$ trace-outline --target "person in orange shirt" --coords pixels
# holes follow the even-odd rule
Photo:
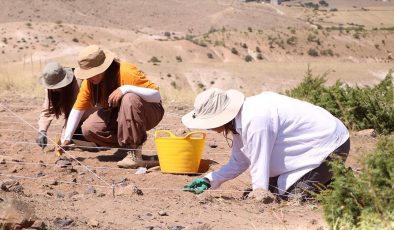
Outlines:
[[[146,78],[145,74],[132,64],[119,61],[112,52],[103,49],[96,45],[91,45],[86,47],[79,53],[78,60],[79,67],[75,69],[74,73],[76,77],[83,80],[78,96],[70,113],[64,134],[61,139],[61,145],[65,147],[71,144],[71,138],[82,116],[86,110],[92,107],[99,107],[98,111],[94,113],[86,120],[82,124],[82,132],[85,139],[95,143],[100,146],[111,147],[118,147],[131,149],[125,158],[116,164],[122,168],[128,168],[149,167],[154,165],[158,165],[158,161],[145,161],[142,159],[141,148],[142,144],[147,140],[147,131],[157,126],[164,116],[164,110],[161,103],[161,98],[158,86]]]

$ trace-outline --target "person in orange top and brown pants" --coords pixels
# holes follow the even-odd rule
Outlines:
[[[93,114],[86,120],[82,123],[82,132],[85,138],[101,146],[110,147],[120,147],[132,149],[125,158],[117,163],[118,167],[127,168],[148,167],[158,163],[154,161],[144,161],[142,158],[141,147],[148,137],[146,131],[156,127],[163,117],[164,113],[158,86],[147,79],[144,73],[131,64],[119,61],[112,52],[103,49],[96,45],[90,45],[82,50],[79,54],[78,59],[79,66],[74,71],[76,77],[83,80],[77,99],[70,113],[64,134],[61,140],[63,146],[71,145],[71,138],[82,116],[86,110],[92,107],[99,107],[98,111]]]

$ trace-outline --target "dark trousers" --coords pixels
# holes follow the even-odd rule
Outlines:
[[[348,156],[350,149],[350,138],[327,157],[325,161],[321,165],[314,169],[309,172],[302,177],[288,189],[282,197],[285,198],[292,195],[300,195],[304,197],[310,197],[312,193],[318,193],[323,186],[327,186],[331,182],[332,178],[332,174],[329,162],[335,159],[339,159],[345,162]],[[271,177],[269,183],[269,190],[273,193],[278,194],[277,184],[278,176],[276,177]]]

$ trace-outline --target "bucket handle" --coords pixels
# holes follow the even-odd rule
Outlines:
[[[162,133],[168,134],[171,138],[177,137],[172,132],[168,130],[156,130],[155,133],[155,139],[159,138],[159,134]]]
[[[195,131],[188,133],[185,137],[185,139],[190,139],[192,135],[199,134],[200,134],[203,136],[199,139],[205,139],[206,135],[206,133],[201,131]]]
[[[161,133],[167,134],[172,138],[176,138],[177,136],[175,134],[168,130],[156,130],[155,133],[155,139],[159,138],[159,134],[163,134]],[[194,135],[198,134],[202,135],[201,139],[205,139],[206,135],[206,133],[201,131],[194,131],[189,133],[183,138],[186,139],[190,139],[192,135]]]

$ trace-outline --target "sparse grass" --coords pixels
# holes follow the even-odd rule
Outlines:
[[[182,62],[183,60],[181,56],[176,56],[177,63],[178,62]]]
[[[154,64],[160,63],[161,61],[155,56],[151,57],[151,59],[147,62],[150,62]]]
[[[319,52],[315,49],[314,48],[310,48],[307,53],[309,53],[307,54],[313,57],[315,57],[319,56]]]
[[[244,59],[246,62],[250,62],[254,60],[253,59],[252,56],[248,54],[249,55],[246,55]]]

